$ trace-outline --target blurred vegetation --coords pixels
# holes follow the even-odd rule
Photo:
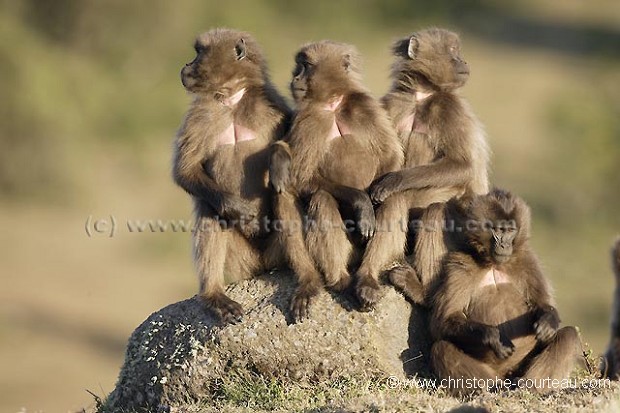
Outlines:
[[[564,321],[581,325],[585,337],[600,352],[607,336],[612,280],[606,251],[620,228],[620,8],[615,0],[544,2],[529,0],[499,2],[491,0],[346,0],[332,1],[248,0],[208,1],[121,0],[0,0],[0,209],[7,211],[0,245],[6,252],[2,272],[14,277],[0,297],[19,310],[18,317],[0,307],[0,350],[16,329],[24,329],[22,338],[42,343],[30,351],[35,355],[53,341],[59,349],[67,338],[48,337],[57,325],[59,331],[82,331],[84,363],[107,362],[99,373],[75,372],[74,381],[103,376],[109,392],[123,348],[96,346],[102,342],[123,343],[131,329],[158,305],[193,294],[188,234],[119,239],[105,245],[84,238],[80,221],[91,212],[117,213],[125,217],[186,218],[190,210],[188,199],[169,179],[171,142],[189,101],[177,76],[182,65],[192,57],[192,42],[196,34],[213,27],[226,26],[251,31],[262,45],[270,63],[274,82],[286,96],[293,52],[304,42],[328,38],[357,44],[365,59],[366,82],[377,97],[388,88],[389,45],[394,39],[428,25],[445,26],[461,32],[466,56],[472,66],[472,79],[464,91],[488,129],[493,152],[493,182],[521,194],[533,207],[533,242],[555,286]],[[26,394],[41,398],[51,384],[26,378],[0,399]],[[22,221],[46,229],[23,235]],[[66,398],[54,405],[50,394],[45,408],[67,406]],[[100,320],[98,326],[84,326],[88,317]],[[15,375],[20,366],[3,363]],[[134,293],[148,288],[153,295]],[[89,267],[94,261],[106,266]],[[101,307],[89,307],[94,299]],[[84,267],[94,273],[82,275]]]

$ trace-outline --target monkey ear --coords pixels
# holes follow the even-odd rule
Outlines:
[[[345,72],[349,73],[351,66],[351,55],[349,54],[345,54],[343,57],[343,65]]]
[[[235,51],[237,59],[237,60],[241,60],[245,58],[246,56],[246,46],[245,41],[242,37],[237,43],[235,46]]]
[[[417,40],[416,36],[411,36],[409,40],[408,49],[407,51],[408,55],[411,59],[415,59],[418,49],[419,45],[419,41]]]

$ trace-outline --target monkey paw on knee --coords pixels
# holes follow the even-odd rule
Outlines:
[[[551,341],[555,337],[558,330],[560,321],[556,311],[548,311],[543,314],[533,325],[535,333],[536,339],[541,342],[545,343]]]
[[[370,198],[374,204],[382,204],[389,196],[398,191],[400,186],[402,182],[401,176],[396,173],[391,172],[385,175],[372,186],[370,190]]]
[[[503,337],[498,328],[494,326],[484,326],[482,333],[482,343],[488,345],[498,358],[503,360],[511,356],[515,352],[515,347],[511,340],[506,337]]]

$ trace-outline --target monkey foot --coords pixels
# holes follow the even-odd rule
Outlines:
[[[379,296],[379,286],[378,282],[371,277],[362,277],[358,279],[356,287],[356,291],[358,299],[360,302],[360,311],[371,311],[378,300]]]
[[[391,284],[394,285],[397,290],[401,291],[406,298],[415,303],[421,305],[425,305],[424,294],[424,289],[418,278],[416,271],[413,267],[406,265],[402,265],[389,270],[388,277]]]
[[[295,322],[298,322],[309,316],[310,311],[310,307],[312,300],[318,293],[318,289],[312,286],[308,285],[300,285],[292,298],[290,308]]]
[[[224,294],[222,293],[210,297],[202,296],[202,298],[208,308],[220,319],[222,323],[226,324],[239,322],[243,314],[243,309],[241,305]]]

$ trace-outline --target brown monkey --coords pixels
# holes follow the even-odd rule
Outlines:
[[[566,379],[575,365],[580,347],[578,333],[574,327],[559,328],[560,321],[548,282],[542,273],[535,255],[528,246],[530,219],[529,209],[523,200],[507,192],[497,189],[487,194],[455,202],[464,219],[460,224],[464,232],[452,234],[457,239],[454,250],[448,253],[437,289],[432,294],[431,333],[435,341],[431,351],[431,363],[435,372],[440,378],[489,379],[510,379],[514,385],[521,385],[518,379]],[[538,391],[549,390],[549,381],[533,382]],[[466,384],[461,385],[456,392],[464,392]]]
[[[327,286],[340,291],[350,284],[349,268],[354,257],[355,247],[351,234],[343,225],[343,216],[351,219],[362,238],[367,239],[374,231],[374,209],[366,191],[376,177],[400,168],[402,161],[402,149],[387,115],[380,105],[361,84],[357,53],[353,46],[327,41],[305,45],[295,56],[296,65],[291,83],[291,91],[298,107],[287,140],[275,145],[270,168],[270,180],[276,191],[280,193],[277,197],[276,216],[286,222],[300,222],[306,213],[308,220],[304,228],[288,231],[283,240],[285,252],[290,265],[298,277],[299,285],[290,305],[296,320],[307,315],[311,299],[317,294],[322,284],[320,272],[324,275]]]
[[[395,42],[393,49],[395,58],[391,75],[393,82],[390,91],[383,98],[383,103],[396,127],[405,151],[405,162],[402,170],[389,173],[371,186],[370,195],[374,203],[381,204],[376,212],[377,232],[368,245],[357,275],[357,294],[364,307],[371,308],[377,299],[378,276],[396,260],[402,260],[407,246],[407,222],[416,218],[428,223],[444,221],[442,205],[436,205],[432,210],[421,212],[434,203],[441,203],[465,193],[483,194],[488,192],[488,174],[489,150],[483,129],[467,103],[456,92],[469,78],[469,67],[462,58],[459,37],[455,33],[440,29],[427,29]],[[431,232],[420,231],[415,239],[413,267],[406,264],[391,271],[390,280],[402,289],[409,280],[421,279],[425,286],[431,283],[438,270],[438,263],[445,250],[441,231]]]
[[[611,337],[609,345],[604,357],[604,362],[601,368],[603,374],[607,377],[614,379],[618,379],[620,375],[620,237],[616,242],[611,252],[612,262],[612,267],[614,271],[616,280],[616,289],[614,295],[611,326]]]
[[[271,214],[270,195],[268,180],[269,146],[285,133],[290,115],[290,110],[270,82],[265,63],[258,45],[248,33],[226,29],[215,29],[199,36],[195,42],[196,58],[181,70],[182,83],[193,96],[192,104],[176,137],[173,172],[175,182],[193,197],[196,225],[193,235],[194,254],[199,280],[199,295],[208,307],[225,321],[231,321],[241,316],[242,307],[226,296],[222,289],[225,283],[252,276],[263,269],[261,251],[265,244],[268,230],[263,219]]]

